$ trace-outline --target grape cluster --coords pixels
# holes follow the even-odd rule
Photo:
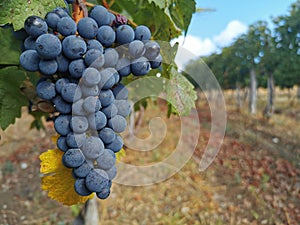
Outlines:
[[[76,180],[74,186],[75,190],[79,195],[86,196],[95,192],[100,199],[109,197],[112,180],[116,175],[116,153],[122,149],[123,141],[119,134],[126,129],[126,117],[130,114],[131,106],[128,100],[128,91],[124,85],[120,83],[122,78],[130,75],[139,76],[146,75],[151,69],[160,67],[162,60],[159,43],[151,40],[151,33],[148,27],[141,25],[134,28],[127,24],[127,19],[120,15],[116,16],[102,6],[95,6],[89,11],[89,16],[81,19],[76,24],[66,11],[61,8],[57,8],[47,14],[44,19],[37,16],[29,16],[24,23],[24,28],[28,35],[24,42],[24,50],[20,57],[20,64],[26,71],[37,71],[42,75],[36,87],[36,92],[39,97],[52,103],[55,109],[54,127],[59,136],[57,143],[58,148],[64,152],[62,161],[65,166],[72,169],[73,176]]]

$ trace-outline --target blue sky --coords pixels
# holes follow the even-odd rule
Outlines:
[[[288,12],[288,7],[297,0],[248,0],[244,1],[238,0],[197,0],[197,7],[214,9],[216,11],[199,13],[194,15],[188,33],[192,35],[199,36],[203,38],[211,38],[216,35],[218,35],[221,31],[225,29],[227,25],[230,21],[237,20],[246,25],[252,24],[256,21],[261,20],[270,21],[270,17],[285,14]]]
[[[240,35],[247,32],[248,26],[259,20],[267,21],[271,25],[271,17],[278,17],[276,16],[287,14],[289,6],[297,0],[248,0],[244,1],[240,0],[196,0],[197,4],[197,7],[214,9],[214,11],[205,12],[194,14],[186,38],[182,36],[175,40],[180,44],[182,49],[177,53],[179,64],[179,68],[186,63],[189,59],[199,56],[205,56],[217,51],[223,47],[228,46]]]

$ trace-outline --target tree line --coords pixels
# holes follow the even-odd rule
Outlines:
[[[300,0],[298,0],[290,6],[287,14],[276,17],[272,19],[272,27],[265,21],[258,21],[249,26],[247,33],[240,36],[228,47],[223,48],[220,53],[214,53],[209,56],[200,58],[192,61],[184,68],[187,73],[197,71],[204,61],[212,71],[223,89],[235,89],[237,94],[237,105],[240,107],[241,98],[240,91],[243,87],[249,89],[249,109],[251,113],[256,114],[256,93],[257,87],[264,87],[268,88],[268,102],[264,110],[264,116],[270,116],[274,110],[274,85],[278,86],[282,88],[291,88],[295,85],[299,86],[298,93],[300,97],[300,4]]]

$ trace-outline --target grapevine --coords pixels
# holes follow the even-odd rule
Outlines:
[[[111,11],[100,5],[95,5],[88,11],[84,1],[66,1],[72,3],[73,9],[72,18],[65,9],[58,7],[51,11],[43,18],[34,15],[27,18],[24,23],[24,28],[27,34],[24,40],[22,52],[20,56],[20,64],[27,71],[39,73],[40,78],[36,86],[36,95],[53,106],[54,127],[59,136],[56,142],[58,149],[62,152],[61,159],[64,166],[70,169],[75,180],[74,189],[79,196],[90,196],[93,192],[101,199],[106,199],[110,194],[112,182],[116,175],[116,154],[122,149],[123,141],[120,135],[126,128],[127,123],[126,118],[131,113],[131,105],[128,99],[128,91],[122,83],[122,78],[132,76],[136,78],[146,75],[151,69],[160,68],[162,61],[159,44],[151,39],[151,33],[149,28],[143,25],[137,25],[131,22],[121,15]]]

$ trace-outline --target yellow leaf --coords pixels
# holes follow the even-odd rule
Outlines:
[[[58,149],[50,150],[41,154],[40,157],[41,162],[40,166],[40,172],[45,175],[42,179],[42,189],[48,192],[48,196],[53,199],[65,205],[72,205],[86,202],[87,200],[92,198],[94,194],[87,196],[80,196],[75,192],[74,187],[75,180],[72,175],[72,169],[66,168],[62,163],[62,158],[63,152]]]
[[[123,148],[118,152],[116,154],[116,160],[119,161],[124,157],[126,156],[126,153],[124,149]]]

